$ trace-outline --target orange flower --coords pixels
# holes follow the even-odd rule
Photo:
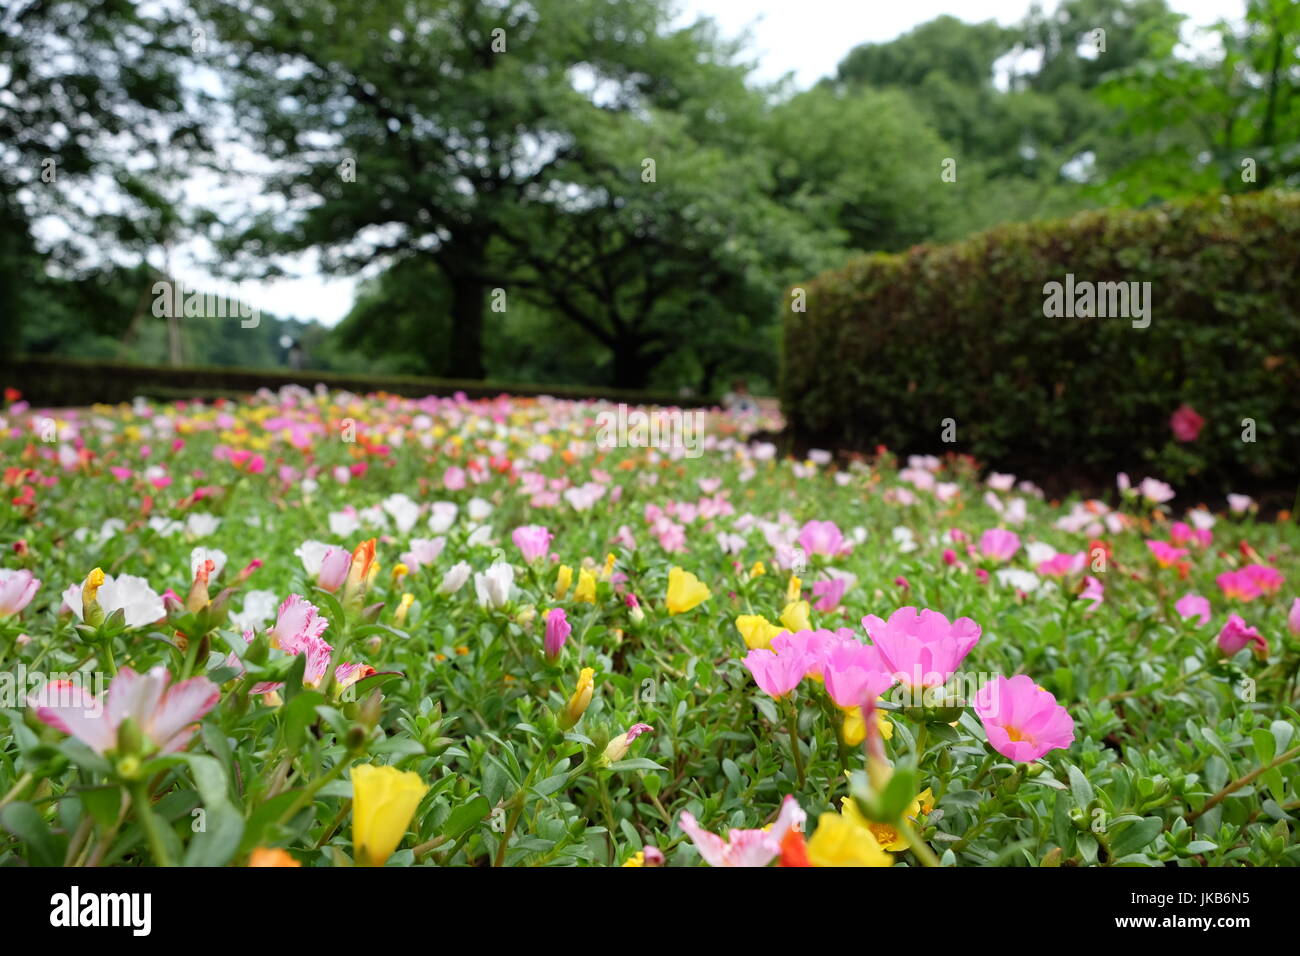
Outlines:
[[[301,863],[282,848],[274,848],[258,847],[251,852],[247,866],[252,867],[301,867]]]

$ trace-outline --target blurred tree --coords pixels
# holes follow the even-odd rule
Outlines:
[[[138,267],[176,229],[176,197],[165,196],[166,188],[180,173],[152,147],[158,144],[193,157],[205,147],[203,131],[190,113],[178,71],[193,42],[189,28],[173,7],[125,0],[16,0],[0,9],[0,212],[5,234],[0,244],[0,340],[17,345],[23,341],[20,320],[35,317],[34,337],[49,338],[40,325],[58,310],[82,310],[83,332],[120,334],[128,315],[111,308],[111,298],[87,304],[86,297],[112,289],[115,266]],[[44,258],[36,258],[38,233]]]
[[[1130,144],[1119,162],[1115,163],[1099,193],[1107,202],[1139,204],[1217,192],[1233,193],[1300,183],[1300,99],[1295,92],[1300,79],[1300,6],[1289,0],[1248,0],[1241,22],[1220,21],[1210,32],[1219,40],[1214,49],[1184,58],[1168,36],[1161,56],[1145,59],[1100,84],[1096,94],[1114,117],[1112,135]]]

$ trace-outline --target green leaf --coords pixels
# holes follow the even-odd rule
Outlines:
[[[1122,833],[1111,842],[1110,846],[1112,857],[1122,857],[1141,850],[1154,840],[1163,829],[1163,820],[1158,817],[1147,817],[1125,829]]]
[[[27,845],[29,862],[38,866],[61,866],[66,852],[66,838],[52,832],[35,807],[25,802],[12,803],[0,810],[0,825]]]

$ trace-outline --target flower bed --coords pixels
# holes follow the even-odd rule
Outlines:
[[[148,404],[45,414],[11,396],[0,421],[3,456],[0,719],[7,731],[0,757],[0,863],[279,865],[1206,865],[1300,863],[1291,823],[1296,809],[1297,527],[1286,518],[1261,523],[1245,497],[1208,509],[1153,477],[1121,477],[1109,500],[1046,501],[1035,487],[961,457],[785,460],[752,435],[761,422],[674,410],[652,431],[607,404],[538,398],[397,398],[288,387],[239,402]]]

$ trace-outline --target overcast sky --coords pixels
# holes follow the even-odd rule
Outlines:
[[[805,88],[833,71],[842,57],[858,43],[887,41],[936,16],[948,14],[970,21],[993,19],[1008,25],[1018,21],[1029,11],[1031,0],[679,0],[685,20],[702,14],[712,17],[728,37],[749,33],[748,55],[757,65],[757,78],[772,82],[790,73],[798,88]],[[304,277],[265,284],[245,283],[239,290],[242,297],[265,312],[287,317],[317,319],[331,326],[342,318],[351,306],[356,280],[321,277],[306,261],[299,268]],[[1189,16],[1192,25],[1205,26],[1223,18],[1239,18],[1244,7],[1242,0],[1168,0],[1172,9]],[[193,287],[216,287],[205,271],[186,263],[183,251],[172,264],[177,275]]]

